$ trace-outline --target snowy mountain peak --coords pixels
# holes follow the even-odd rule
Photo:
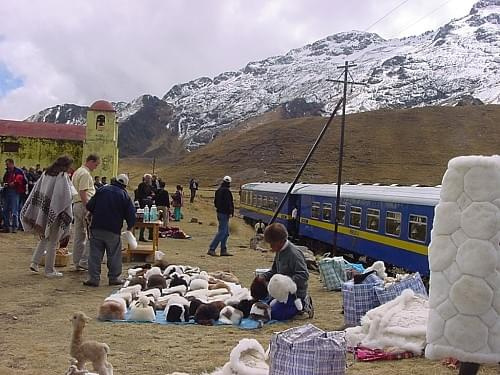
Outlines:
[[[433,105],[455,105],[459,103],[500,103],[500,0],[481,0],[476,3],[468,15],[451,21],[437,30],[410,37],[386,40],[373,33],[354,31],[336,33],[310,44],[291,50],[285,54],[250,62],[237,71],[224,72],[214,77],[202,77],[174,85],[161,99],[148,95],[141,96],[129,103],[115,103],[119,121],[128,123],[126,128],[143,127],[146,112],[149,120],[158,117],[157,125],[180,137],[190,149],[209,142],[222,131],[238,126],[242,121],[278,108],[283,109],[285,116],[315,115],[331,111],[341,94],[340,87],[327,79],[337,78],[340,72],[337,67],[346,61],[355,62],[356,66],[349,71],[356,81],[367,82],[367,87],[355,87],[349,94],[347,105],[348,112],[368,111],[383,108],[404,108]],[[58,106],[41,112],[35,117],[46,121],[79,122],[61,114],[63,110]]]

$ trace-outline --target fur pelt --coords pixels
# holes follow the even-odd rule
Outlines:
[[[170,284],[169,283],[170,288],[180,285],[182,285],[186,286],[187,289],[188,285],[188,282],[183,278],[178,275],[178,274],[175,273],[170,275],[171,276],[170,279],[171,279]]]
[[[167,288],[167,283],[164,277],[160,274],[155,274],[150,276],[147,280],[147,289],[156,288],[162,289]]]
[[[147,280],[142,276],[135,276],[128,280],[128,284],[126,286],[128,287],[136,285],[140,285],[142,289],[146,289],[147,284]]]
[[[227,282],[231,282],[234,283],[239,284],[239,280],[233,273],[225,271],[217,271],[213,272],[210,272],[209,275],[210,276],[216,279]]]
[[[182,285],[178,285],[173,287],[172,286],[166,289],[164,289],[162,290],[162,294],[166,295],[170,294],[174,294],[185,295],[187,290],[187,286],[183,284]]]
[[[190,319],[193,318],[194,318],[196,312],[199,306],[203,305],[203,302],[196,298],[192,297],[191,297],[187,299],[190,301],[189,302],[189,306],[188,313]]]
[[[243,312],[240,311],[231,306],[225,306],[221,311],[219,315],[219,322],[223,323],[224,324],[235,325],[239,325],[243,316]]]
[[[372,264],[373,265],[369,267],[363,272],[366,273],[372,271],[372,270],[376,272],[378,277],[382,279],[383,281],[387,276],[386,269],[385,265],[383,261],[376,261]]]
[[[269,366],[266,361],[268,359],[263,347],[257,340],[244,338],[232,349],[229,357],[229,361],[221,368],[219,368],[210,373],[204,373],[200,375],[269,375]],[[168,375],[190,375],[186,373],[175,372]]]
[[[131,293],[132,297],[134,297],[135,298],[142,289],[142,286],[138,284],[136,285],[130,286],[122,288],[119,291],[119,293]]]
[[[200,305],[196,311],[194,318],[197,323],[203,325],[213,325],[214,322],[218,320],[221,311],[226,305],[222,302],[216,301],[218,302],[213,302],[206,304]]]
[[[251,319],[264,322],[268,322],[271,318],[271,308],[268,304],[260,302],[257,302],[252,305],[249,316]]]
[[[232,304],[231,306],[232,306],[239,310],[243,312],[243,316],[244,318],[248,318],[250,314],[251,309],[253,305],[256,301],[252,299],[244,299],[246,300],[242,300],[236,304]]]
[[[171,322],[185,322],[189,320],[189,304],[188,300],[183,297],[179,296],[174,296],[170,298],[165,309],[165,313],[166,321]]]
[[[430,308],[427,335],[426,357],[433,360],[452,357],[460,361],[486,364],[500,362],[500,173],[500,156],[460,156],[449,161],[447,170],[443,177],[439,203],[435,208],[435,213],[429,248],[430,284],[429,302]]]
[[[146,279],[149,279],[151,276],[156,275],[161,275],[162,273],[160,268],[158,267],[153,267],[147,271],[144,276],[145,276]]]
[[[416,295],[411,289],[407,289],[397,298],[367,312],[361,320],[361,326],[346,329],[346,339],[349,347],[355,347],[359,345],[373,349],[393,349],[405,351],[410,351],[418,355],[422,353],[426,343],[425,336],[429,309],[427,299],[420,295]]]
[[[256,300],[263,300],[267,298],[268,296],[268,287],[267,282],[264,278],[256,277],[255,277],[250,287],[250,292],[252,297]]]
[[[189,288],[191,290],[208,289],[208,287],[209,285],[207,280],[201,279],[195,279],[190,281]]]
[[[125,320],[126,306],[124,302],[120,302],[117,298],[112,298],[108,297],[101,305],[99,308],[98,319],[102,321],[119,320]]]

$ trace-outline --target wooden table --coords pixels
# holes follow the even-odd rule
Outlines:
[[[143,254],[147,256],[152,255],[154,260],[155,251],[159,250],[158,249],[159,237],[159,228],[162,223],[161,221],[157,221],[153,222],[136,222],[132,230],[132,232],[137,239],[136,231],[143,229],[141,228],[152,230],[153,238],[151,242],[146,243],[138,241],[138,245],[136,249],[132,250],[128,245],[126,251],[125,258],[127,262],[130,262],[131,256],[134,254]]]

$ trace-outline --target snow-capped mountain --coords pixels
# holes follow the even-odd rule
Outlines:
[[[354,87],[348,98],[347,107],[348,112],[368,111],[383,108],[405,108],[429,105],[454,105],[464,97],[473,97],[485,103],[500,103],[500,0],[479,0],[466,17],[453,20],[437,30],[412,37],[386,40],[376,34],[356,31],[339,33],[299,48],[291,50],[287,54],[249,63],[242,69],[232,72],[225,72],[213,78],[204,77],[173,86],[158,103],[169,103],[173,108],[173,114],[159,123],[186,141],[189,149],[208,143],[221,131],[236,126],[242,121],[282,106],[290,117],[331,111],[341,95],[341,86],[328,80],[339,78],[342,71],[338,69],[346,60],[357,65],[349,70],[353,78],[369,85]],[[29,120],[83,123],[79,113],[70,104],[44,110]],[[141,108],[142,101],[141,97],[128,104],[121,102],[115,104],[120,121],[127,121]],[[69,106],[77,116],[64,115],[64,106]]]

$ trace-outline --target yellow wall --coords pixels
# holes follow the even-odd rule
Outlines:
[[[101,162],[98,168],[91,173],[95,176],[106,176],[109,183],[111,177],[117,176],[118,168],[118,131],[115,112],[96,111],[89,109],[87,112],[87,117],[86,140],[83,146],[83,156],[84,160],[91,153],[97,154],[101,158]],[[98,116],[104,116],[105,121],[103,126],[98,126],[97,123]]]
[[[1,137],[0,143],[5,142],[10,142],[19,143],[19,148],[18,152],[3,152],[0,146],[0,156],[2,163],[8,158],[12,158],[18,167],[35,167],[38,163],[43,168],[47,167],[54,162],[56,158],[64,154],[72,156],[74,160],[74,169],[78,168],[82,162],[82,141],[59,140],[30,138],[24,137]]]

